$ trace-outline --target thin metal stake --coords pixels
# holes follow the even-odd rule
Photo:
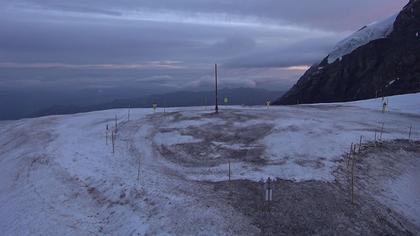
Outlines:
[[[218,107],[218,77],[217,64],[215,64],[215,111],[217,114],[219,110]]]
[[[382,123],[381,131],[380,136],[380,140],[382,143],[382,136],[384,129],[384,123]]]
[[[352,171],[351,186],[351,193],[352,203],[354,206],[354,172],[355,158],[353,158],[352,165]]]
[[[377,130],[375,128],[375,134],[374,138],[375,144],[376,146],[377,136]]]
[[[350,151],[348,156],[347,165],[347,169],[349,167],[351,158],[352,158],[353,144],[352,142],[351,144]]]
[[[115,144],[114,146],[115,142],[115,135],[113,130],[112,133],[112,151],[114,155],[115,151]]]
[[[141,163],[139,158],[138,167],[137,180],[138,181],[139,181],[140,175],[140,165]]]
[[[410,142],[411,138],[412,126],[412,125],[410,125],[409,133],[409,137],[408,139]]]
[[[115,134],[117,132],[118,128],[117,115],[115,115]]]
[[[229,159],[228,166],[229,170],[228,174],[229,178],[229,181],[231,181],[231,164]]]

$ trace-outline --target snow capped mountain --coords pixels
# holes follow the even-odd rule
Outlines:
[[[359,30],[348,37],[341,41],[335,46],[333,50],[328,56],[328,63],[332,63],[338,59],[342,60],[341,57],[350,53],[356,49],[374,40],[387,37],[392,32],[394,23],[398,14],[395,14],[381,21],[377,21],[363,27]]]
[[[399,13],[384,20],[373,23],[362,28],[337,44],[333,51],[318,64],[313,65],[286,94],[273,104],[284,105],[302,103],[342,102],[360,100],[378,97],[420,92],[420,39],[419,35],[420,15],[420,0],[411,0]]]

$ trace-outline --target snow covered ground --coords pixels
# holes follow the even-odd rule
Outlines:
[[[115,235],[256,235],[261,230],[251,223],[248,217],[217,197],[206,183],[227,180],[230,162],[231,179],[256,181],[270,177],[299,182],[313,180],[331,182],[335,180],[333,173],[352,143],[358,143],[361,135],[364,143],[381,134],[384,140],[408,138],[410,125],[412,139],[420,139],[420,93],[389,98],[389,112],[382,113],[382,103],[379,99],[348,103],[269,107],[222,107],[220,115],[214,115],[211,110],[200,107],[166,109],[166,113],[159,109],[155,113],[150,109],[132,109],[129,122],[127,118],[128,109],[121,109],[14,121],[0,122],[0,228],[3,235],[96,235],[100,234]],[[113,129],[115,114],[118,118],[118,130],[115,143],[115,153],[112,153],[111,132],[106,133],[106,125]],[[407,184],[398,184],[396,191],[411,191],[401,189]],[[408,199],[406,204],[412,204],[412,199]]]

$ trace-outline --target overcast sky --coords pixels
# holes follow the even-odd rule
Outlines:
[[[321,60],[338,41],[364,25],[396,13],[406,4],[406,0],[188,0],[0,0],[0,89],[45,88],[72,88],[76,89],[89,88],[99,89],[126,86],[158,90],[201,89],[210,88],[213,76],[213,63],[221,64],[220,74],[221,84],[228,87],[260,87],[280,90],[293,84],[309,65]]]

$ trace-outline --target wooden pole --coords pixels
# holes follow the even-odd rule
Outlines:
[[[348,156],[347,165],[347,170],[348,168],[349,167],[352,156],[353,147],[353,143],[351,143],[350,151]]]
[[[218,75],[217,64],[215,64],[215,111],[217,114],[219,110],[218,107]]]
[[[352,161],[352,169],[351,184],[351,195],[352,203],[354,206],[354,172],[355,158],[353,158]]]
[[[363,136],[360,136],[359,145],[359,153],[361,150],[362,142]]]

